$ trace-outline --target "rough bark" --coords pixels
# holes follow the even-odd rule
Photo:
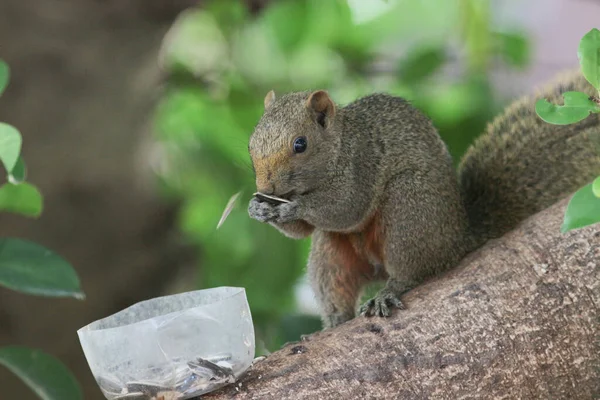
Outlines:
[[[585,399],[600,398],[600,352],[599,317],[600,291],[598,259],[600,252],[600,225],[564,234],[559,231],[566,202],[564,201],[531,218],[505,237],[493,241],[470,255],[455,269],[417,288],[404,297],[408,310],[396,312],[388,319],[359,317],[337,328],[316,334],[307,341],[287,346],[252,367],[241,381],[202,398],[205,399],[382,399]]]

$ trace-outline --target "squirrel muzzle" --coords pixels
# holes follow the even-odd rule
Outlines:
[[[269,195],[281,195],[285,189],[282,180],[282,171],[287,171],[289,167],[289,162],[284,151],[280,151],[279,153],[273,154],[263,157],[254,159],[253,163],[256,175],[256,187],[259,192]]]

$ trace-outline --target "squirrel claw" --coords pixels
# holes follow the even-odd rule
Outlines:
[[[369,300],[364,304],[361,307],[359,311],[360,315],[365,316],[369,316],[390,317],[392,308],[405,309],[405,307],[397,295],[384,289],[378,293],[375,297]]]

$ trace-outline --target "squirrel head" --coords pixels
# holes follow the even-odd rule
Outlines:
[[[249,140],[249,150],[256,177],[256,186],[258,191],[267,194],[284,197],[294,194],[300,195],[308,192],[323,184],[322,176],[326,174],[328,162],[335,158],[337,147],[336,123],[337,107],[325,90],[319,90],[312,92],[297,92],[284,95],[280,98],[276,98],[275,93],[271,90],[264,99],[264,112]]]

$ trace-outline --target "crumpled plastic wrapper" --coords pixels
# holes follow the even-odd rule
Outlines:
[[[244,288],[220,287],[156,298],[138,303],[111,316],[94,322],[78,330],[80,342],[92,373],[106,398],[110,400],[118,399],[179,400],[187,399],[210,392],[233,382],[251,366],[255,353],[255,341],[252,320]]]

